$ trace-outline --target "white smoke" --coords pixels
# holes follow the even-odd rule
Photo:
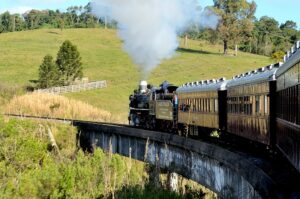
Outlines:
[[[196,0],[114,0],[94,0],[91,5],[92,5],[93,13],[99,17],[108,21],[113,20],[117,21],[118,25],[119,33],[120,38],[124,41],[124,48],[145,75],[158,65],[162,60],[171,58],[175,51],[179,45],[177,37],[178,35],[191,25],[196,23],[201,26],[213,28],[217,26],[218,20],[216,22],[212,12],[205,10],[202,13]]]
[[[200,17],[200,27],[207,28],[216,29],[220,19],[220,17],[214,13],[211,9],[207,8],[205,8],[201,14]]]

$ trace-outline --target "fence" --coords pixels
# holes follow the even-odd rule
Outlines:
[[[99,81],[95,82],[85,83],[74,85],[58,87],[54,87],[46,89],[39,89],[34,91],[34,92],[39,93],[47,93],[60,94],[65,93],[78,92],[90,90],[97,89],[105,88],[107,87],[107,83],[105,79],[104,81]]]

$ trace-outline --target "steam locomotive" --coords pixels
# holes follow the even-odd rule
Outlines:
[[[230,81],[224,78],[186,83],[177,87],[165,81],[158,87],[149,86],[145,80],[141,82],[139,88],[134,94],[130,96],[130,104],[129,121],[130,125],[153,130],[160,130],[172,132],[187,136],[201,136],[216,131],[222,132],[266,146],[272,149],[279,150],[292,164],[300,173],[300,56],[300,40],[287,53],[284,58],[284,62],[270,65],[242,74],[234,76]]]

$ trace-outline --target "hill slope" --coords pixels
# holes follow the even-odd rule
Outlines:
[[[76,45],[81,53],[85,76],[89,77],[90,80],[108,80],[108,89],[71,94],[67,94],[66,96],[82,100],[108,111],[119,116],[122,121],[125,121],[128,109],[128,96],[136,86],[141,77],[139,72],[129,57],[122,49],[122,43],[118,38],[115,30],[93,29],[82,29],[54,30],[43,29],[30,31],[0,34],[0,83],[21,85],[28,84],[29,80],[37,80],[38,68],[41,63],[44,56],[49,54],[55,57],[60,45],[64,40],[68,39]],[[165,61],[149,75],[148,81],[156,85],[165,80],[167,80],[175,84],[180,84],[191,81],[214,78],[225,77],[230,78],[231,76],[269,64],[272,61],[267,57],[243,53],[239,53],[238,57],[221,55],[222,46],[215,46],[199,41],[189,41],[188,48],[180,48],[172,59]]]

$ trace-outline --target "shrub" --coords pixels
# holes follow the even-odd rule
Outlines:
[[[277,62],[279,62],[283,61],[283,58],[285,54],[283,51],[278,51],[274,52],[271,56],[271,58]]]

